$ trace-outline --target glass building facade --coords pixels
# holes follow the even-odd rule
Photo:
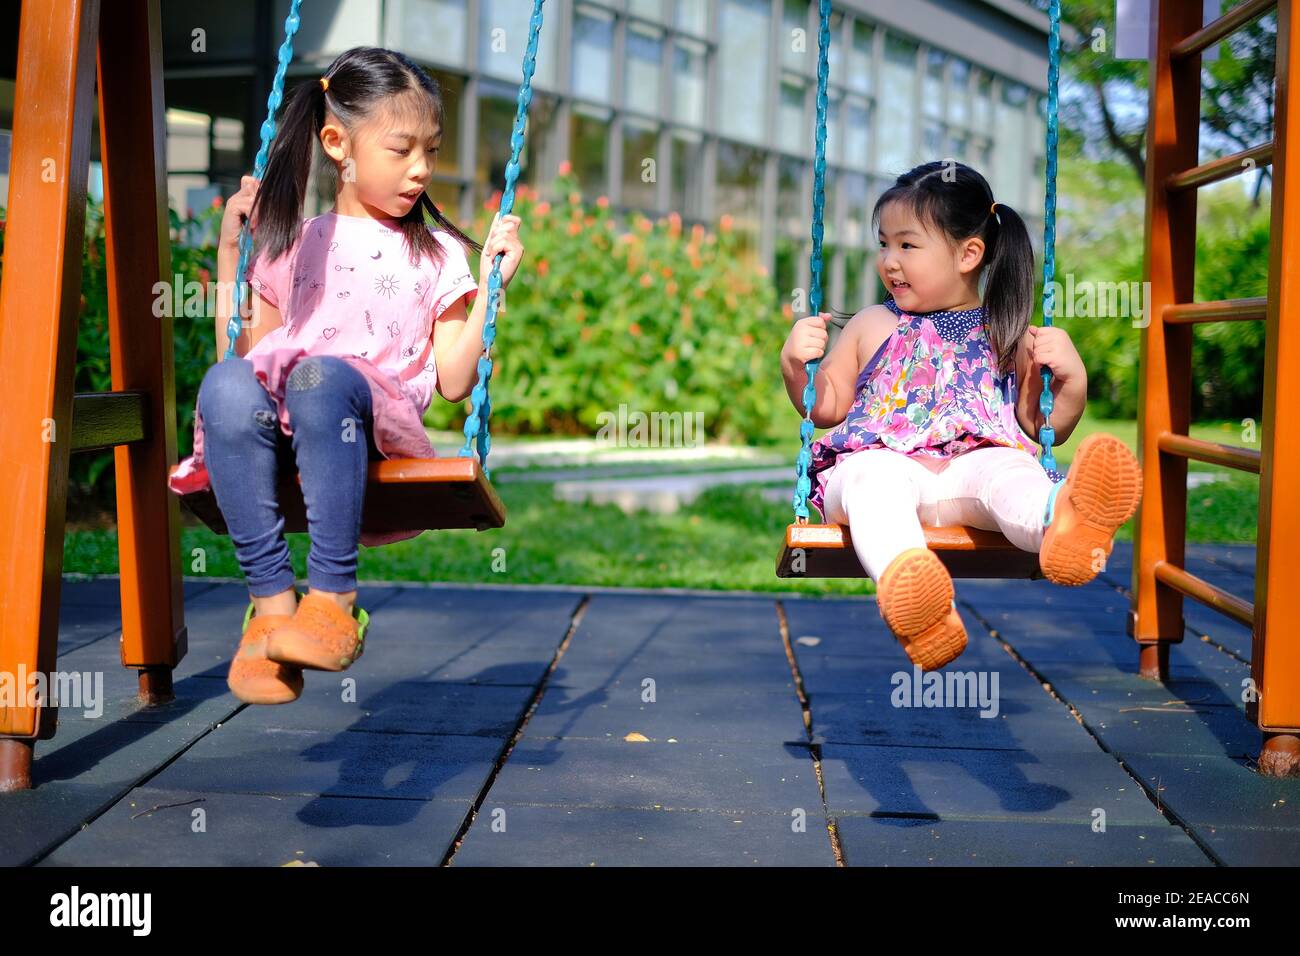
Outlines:
[[[561,163],[568,160],[586,198],[607,197],[615,210],[681,214],[685,221],[713,224],[726,214],[740,237],[744,254],[767,267],[783,294],[807,286],[817,52],[817,4],[811,0],[547,0],[522,179],[545,195]],[[1047,18],[1022,0],[840,0],[831,21],[826,194],[826,302],[851,311],[877,298],[869,214],[876,198],[897,174],[921,161],[953,157],[984,172],[998,199],[1019,209],[1041,242]],[[313,82],[337,54],[354,45],[385,45],[402,51],[427,68],[443,87],[448,116],[431,195],[462,222],[503,183],[532,0],[335,0],[304,5],[289,82]],[[182,212],[233,191],[252,164],[288,0],[166,0],[163,15],[171,202]],[[312,214],[329,205],[325,197],[313,197]]]

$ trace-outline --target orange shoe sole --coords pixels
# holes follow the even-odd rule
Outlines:
[[[960,655],[967,646],[967,635],[962,621],[954,605],[954,589],[950,575],[936,555],[927,549],[917,548],[903,552],[891,562],[878,583],[878,604],[883,618],[913,663],[928,671],[942,667]]]
[[[1045,578],[1062,586],[1078,586],[1089,583],[1099,574],[1111,552],[1116,531],[1133,516],[1140,501],[1142,478],[1138,460],[1123,442],[1111,435],[1093,434],[1081,443],[1064,484],[1056,493],[1051,522],[1045,532],[1040,552],[1040,566]]]

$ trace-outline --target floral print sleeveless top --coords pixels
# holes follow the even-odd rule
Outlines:
[[[1019,448],[1034,456],[1038,449],[1016,419],[1017,382],[1014,369],[999,377],[993,352],[984,330],[985,309],[907,314],[890,297],[884,303],[901,321],[860,374],[855,385],[856,398],[844,422],[812,443],[810,503],[824,514],[824,492],[832,470],[841,460],[859,450],[886,447],[907,455],[946,459],[982,445],[998,445]],[[1062,475],[1049,470],[1048,477],[1057,482]]]

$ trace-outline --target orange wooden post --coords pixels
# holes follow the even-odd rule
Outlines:
[[[148,395],[145,441],[115,448],[123,640],[121,647],[123,666],[140,668],[140,696],[153,703],[171,698],[171,670],[187,651],[179,547],[179,500],[167,489],[167,475],[176,458],[172,317],[153,315],[154,286],[160,279],[171,284],[171,263],[167,211],[165,150],[166,136],[160,11],[158,0],[119,0],[101,24],[98,50],[102,156],[104,165],[106,254],[112,383],[114,391],[137,390]]]
[[[79,304],[99,0],[24,0],[20,21],[4,280],[0,288],[0,379],[6,387],[6,423],[0,430],[0,458],[5,470],[5,503],[0,509],[0,678],[15,682],[24,674],[52,671],[55,664],[63,550],[77,320]],[[0,791],[29,787],[32,741],[53,735],[56,715],[49,708],[31,707],[24,694],[0,707]]]
[[[1272,225],[1266,331],[1265,384],[1260,489],[1252,676],[1260,699],[1247,707],[1266,736],[1258,764],[1262,774],[1300,776],[1300,619],[1295,608],[1286,603],[1300,559],[1300,503],[1294,491],[1300,484],[1300,343],[1300,277],[1294,265],[1300,260],[1300,160],[1288,139],[1300,129],[1300,91],[1291,85],[1293,58],[1300,47],[1300,25],[1293,0],[1280,0],[1277,10],[1277,69],[1272,177]]]
[[[1133,568],[1134,611],[1129,624],[1141,647],[1140,668],[1143,676],[1164,678],[1167,674],[1169,644],[1183,640],[1182,593],[1158,583],[1154,571],[1160,562],[1184,565],[1187,461],[1183,456],[1162,455],[1157,444],[1162,433],[1187,434],[1190,414],[1192,326],[1164,324],[1164,307],[1193,300],[1197,191],[1169,192],[1167,178],[1197,165],[1200,116],[1199,58],[1172,60],[1169,48],[1201,26],[1201,5],[1173,0],[1157,0],[1154,11],[1147,149],[1146,183],[1145,272],[1150,285],[1146,327],[1141,337],[1138,436],[1144,474],[1142,499],[1137,513]]]

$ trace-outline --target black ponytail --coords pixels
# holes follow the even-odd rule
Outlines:
[[[903,202],[917,217],[955,242],[977,237],[984,241],[985,250],[980,272],[984,285],[985,331],[997,360],[999,373],[1004,374],[1014,367],[1016,348],[1030,322],[1033,311],[1034,285],[1034,254],[1029,234],[1021,215],[1000,201],[995,204],[990,186],[980,172],[952,160],[922,164],[899,177],[877,200],[872,215],[873,232],[878,231],[882,208],[891,203]]]
[[[272,262],[291,248],[300,236],[305,196],[317,144],[329,110],[353,136],[383,107],[415,114],[431,112],[440,128],[444,124],[445,112],[440,88],[435,80],[416,63],[397,51],[371,47],[355,47],[341,54],[324,72],[328,90],[317,77],[300,83],[286,94],[277,121],[277,131],[253,208],[259,254]],[[399,221],[413,265],[425,255],[440,264],[445,252],[429,228],[429,221],[458,241],[468,250],[481,254],[481,248],[439,210],[426,192]],[[335,193],[339,184],[337,166],[326,157],[325,171]]]

